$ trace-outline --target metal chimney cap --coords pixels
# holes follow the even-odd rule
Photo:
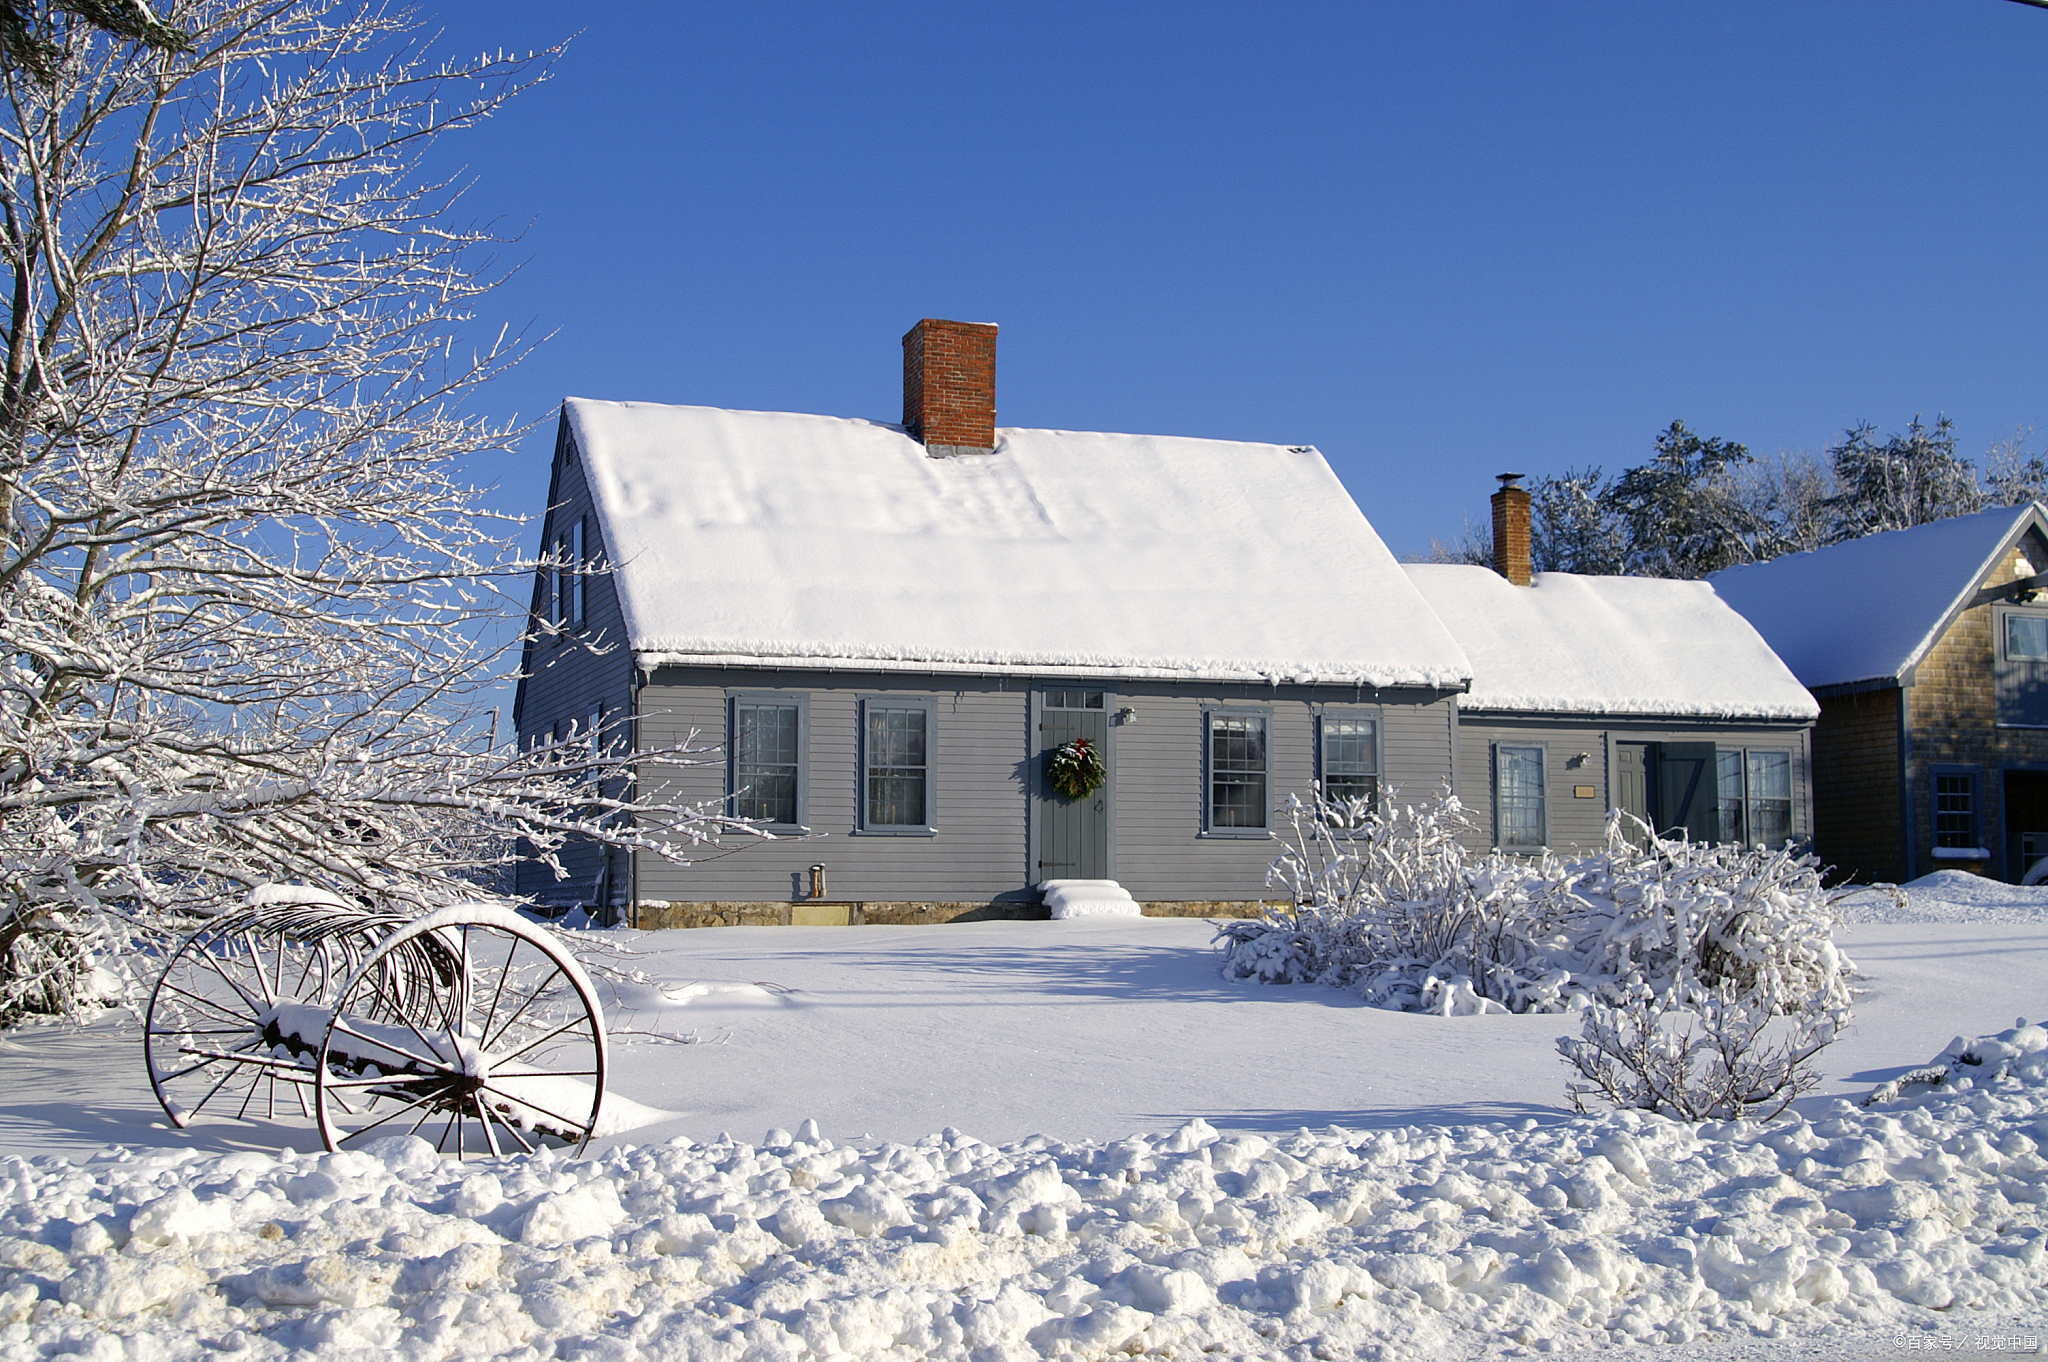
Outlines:
[[[1501,484],[1503,489],[1514,488],[1526,474],[1517,472],[1496,474],[1497,479]]]

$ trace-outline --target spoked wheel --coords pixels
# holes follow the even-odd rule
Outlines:
[[[145,1020],[145,1056],[154,1093],[175,1126],[182,1128],[203,1113],[242,1119],[312,1119],[311,1070],[333,997],[369,954],[377,937],[374,928],[331,930],[310,940],[270,928],[261,912],[237,912],[190,936],[173,954],[153,990]]]
[[[530,1152],[545,1144],[580,1151],[595,1132],[604,1091],[607,1050],[600,1006],[589,980],[574,958],[545,931],[506,909],[474,906],[439,910],[396,931],[371,954],[340,992],[313,1072],[315,1110],[328,1149],[356,1148],[387,1135],[419,1134],[457,1158]]]

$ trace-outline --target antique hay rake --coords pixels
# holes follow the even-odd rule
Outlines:
[[[553,935],[506,908],[473,903],[413,917],[362,908],[318,891],[272,886],[188,938],[170,958],[151,996],[145,1023],[145,1053],[154,1092],[175,1125],[184,1127],[203,1114],[258,1121],[312,1120],[329,1151],[356,1147],[389,1134],[420,1134],[457,1158],[530,1152],[546,1144],[581,1151],[596,1130],[604,1092],[607,1050],[601,1007],[586,972]]]

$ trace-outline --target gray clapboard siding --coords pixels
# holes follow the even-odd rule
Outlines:
[[[1811,836],[1811,769],[1808,726],[1800,724],[1661,723],[1653,719],[1612,718],[1587,721],[1558,716],[1525,718],[1468,712],[1459,716],[1459,794],[1478,829],[1467,841],[1476,849],[1492,846],[1497,836],[1493,795],[1493,747],[1498,743],[1541,746],[1545,752],[1546,806],[1550,847],[1557,850],[1592,849],[1604,845],[1606,813],[1618,800],[1613,767],[1613,745],[1622,742],[1711,742],[1720,748],[1769,748],[1791,753],[1793,832],[1799,839]],[[1594,798],[1575,798],[1574,787],[1594,786]],[[1583,751],[1588,759],[1583,766],[1571,768],[1567,760]]]
[[[1443,791],[1451,781],[1453,708],[1448,700],[1431,703],[1410,699],[1382,703],[1382,789],[1405,803],[1433,797]]]
[[[1027,685],[998,678],[947,679],[944,688],[910,684],[918,678],[664,669],[640,693],[642,746],[677,740],[694,724],[702,741],[723,742],[729,691],[806,694],[810,720],[806,817],[814,838],[750,844],[735,838],[733,854],[702,857],[686,868],[645,857],[640,860],[638,894],[645,901],[788,901],[807,886],[809,865],[825,864],[829,900],[958,901],[1028,897],[1033,878],[1026,863]],[[860,700],[888,693],[933,699],[931,790],[936,831],[929,835],[868,832],[858,828]],[[672,789],[693,800],[716,800],[725,793],[727,775],[722,752],[716,760],[685,772]]]
[[[641,857],[637,891],[641,901],[785,901],[802,895],[812,863],[826,865],[828,900],[950,902],[1031,899],[1037,879],[1031,835],[1035,771],[1029,678],[945,678],[664,668],[638,694],[641,746],[682,743],[693,727],[701,744],[724,740],[730,694],[774,692],[806,696],[809,719],[806,817],[814,839],[756,844],[680,867]],[[1279,847],[1271,836],[1205,833],[1205,709],[1254,707],[1270,715],[1268,794],[1277,831],[1280,803],[1291,793],[1307,794],[1315,777],[1315,711],[1320,704],[1378,708],[1388,777],[1435,790],[1449,773],[1449,703],[1429,691],[1363,698],[1352,688],[1195,687],[1133,682],[1108,693],[1108,712],[1132,711],[1110,729],[1116,878],[1141,901],[1256,899],[1268,896],[1265,870]],[[858,829],[860,700],[869,695],[920,696],[934,700],[933,767],[936,831],[930,836],[871,835]],[[682,771],[665,786],[644,782],[645,791],[698,801],[715,801],[726,792],[723,758]]]

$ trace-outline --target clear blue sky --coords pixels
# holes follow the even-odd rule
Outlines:
[[[482,409],[548,419],[505,466],[483,469],[507,507],[540,508],[555,405],[566,394],[898,419],[901,333],[923,315],[999,322],[998,421],[1006,425],[1171,433],[1318,445],[1398,555],[1483,515],[1493,473],[1639,463],[1671,419],[1769,451],[1825,448],[1848,423],[1948,413],[1971,454],[2048,415],[2048,12],[2001,0],[1759,0],[1711,5],[1487,0],[1341,4],[543,4],[533,0],[428,0],[421,11],[450,53],[572,40],[552,79],[487,127],[443,145],[476,179],[467,210],[523,234],[505,258],[524,263],[486,318],[553,334],[528,363],[487,392]]]

